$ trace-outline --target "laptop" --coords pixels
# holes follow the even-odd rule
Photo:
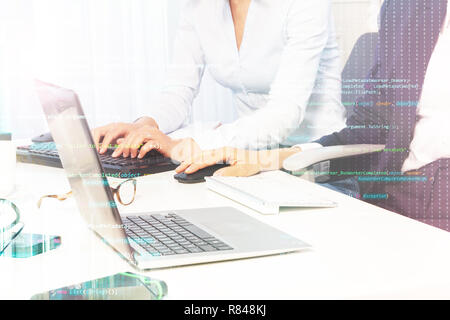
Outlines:
[[[257,220],[238,210],[226,207],[192,209],[188,210],[171,210],[156,212],[143,212],[122,216],[117,208],[96,149],[92,147],[92,136],[78,98],[73,91],[42,82],[36,81],[37,91],[62,163],[65,170],[81,215],[93,231],[126,260],[138,269],[150,269],[238,259],[292,252],[308,248],[308,244]]]

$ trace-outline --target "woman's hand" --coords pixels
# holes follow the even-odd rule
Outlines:
[[[175,140],[163,133],[159,129],[149,126],[142,126],[133,131],[124,139],[118,139],[119,146],[111,156],[116,157],[121,156],[142,159],[146,154],[152,150],[156,150],[165,156],[177,161],[181,162],[185,160],[194,158],[196,154],[200,154],[201,150],[197,143],[193,139],[189,138]]]
[[[176,170],[177,173],[184,172],[188,174],[193,173],[203,168],[219,163],[227,163],[231,166],[219,170],[214,173],[215,176],[250,176],[263,171],[277,170],[281,168],[284,160],[288,157],[302,150],[298,147],[294,148],[256,151],[251,151],[225,147],[219,149],[204,151],[199,153],[194,157],[190,159],[185,159]]]
[[[158,129],[158,125],[154,119],[148,117],[144,117],[133,123],[114,123],[103,126],[92,130],[92,136],[98,152],[101,154],[105,153],[110,145],[113,143],[117,144],[119,139],[122,142],[127,139],[130,134],[138,129],[143,126],[149,126]]]
[[[128,157],[141,159],[149,152],[154,149],[166,156],[170,156],[170,153],[175,143],[172,139],[163,133],[158,129],[154,127],[146,125],[144,125],[130,131],[126,138],[118,139],[118,148],[113,152],[112,157],[119,157],[121,154],[124,158]]]

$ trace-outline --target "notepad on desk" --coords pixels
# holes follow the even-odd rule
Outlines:
[[[324,198],[311,190],[311,183],[301,178],[294,176],[282,171],[272,171],[263,173],[250,177],[206,177],[207,187],[211,190],[253,209],[263,214],[278,214],[281,207],[336,207],[338,203]]]

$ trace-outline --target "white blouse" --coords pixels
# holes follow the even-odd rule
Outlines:
[[[163,132],[167,133],[175,131],[184,125],[189,117],[192,103],[198,91],[203,74],[206,67],[217,82],[232,91],[239,118],[234,122],[222,125],[215,129],[194,134],[194,138],[202,149],[230,146],[241,148],[262,148],[279,144],[300,125],[301,142],[307,142],[341,129],[345,126],[345,110],[341,103],[340,56],[335,34],[330,0],[251,0],[241,46],[238,51],[229,0],[189,0],[184,8],[174,46],[173,60],[168,71],[168,81],[157,103],[152,106],[148,115],[154,118]]]
[[[402,172],[405,172],[418,169],[439,159],[443,159],[450,158],[450,127],[448,124],[450,117],[450,94],[448,76],[450,72],[450,65],[449,61],[450,53],[450,0],[447,6],[447,16],[427,68],[421,96],[417,110],[418,120],[416,124],[413,139],[410,145],[410,152],[402,167]]]

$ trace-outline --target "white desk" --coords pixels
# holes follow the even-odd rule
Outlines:
[[[450,233],[437,229],[315,185],[311,186],[340,204],[338,208],[322,209],[284,209],[278,216],[264,216],[208,190],[204,184],[190,185],[179,184],[172,177],[172,171],[138,179],[137,197],[133,205],[126,208],[120,208],[122,213],[203,207],[233,206],[264,222],[268,223],[313,245],[311,250],[284,255],[150,271],[145,274],[167,281],[169,291],[168,299],[253,299],[382,298],[450,298]],[[0,299],[28,299],[32,294],[124,271],[132,271],[132,267],[89,231],[79,216],[74,199],[62,202],[47,198],[39,211],[35,205],[41,195],[68,192],[69,186],[63,170],[18,163],[17,188],[11,199],[20,207],[26,227],[25,232],[44,232],[62,236],[62,246],[43,255],[25,259],[0,258]]]

